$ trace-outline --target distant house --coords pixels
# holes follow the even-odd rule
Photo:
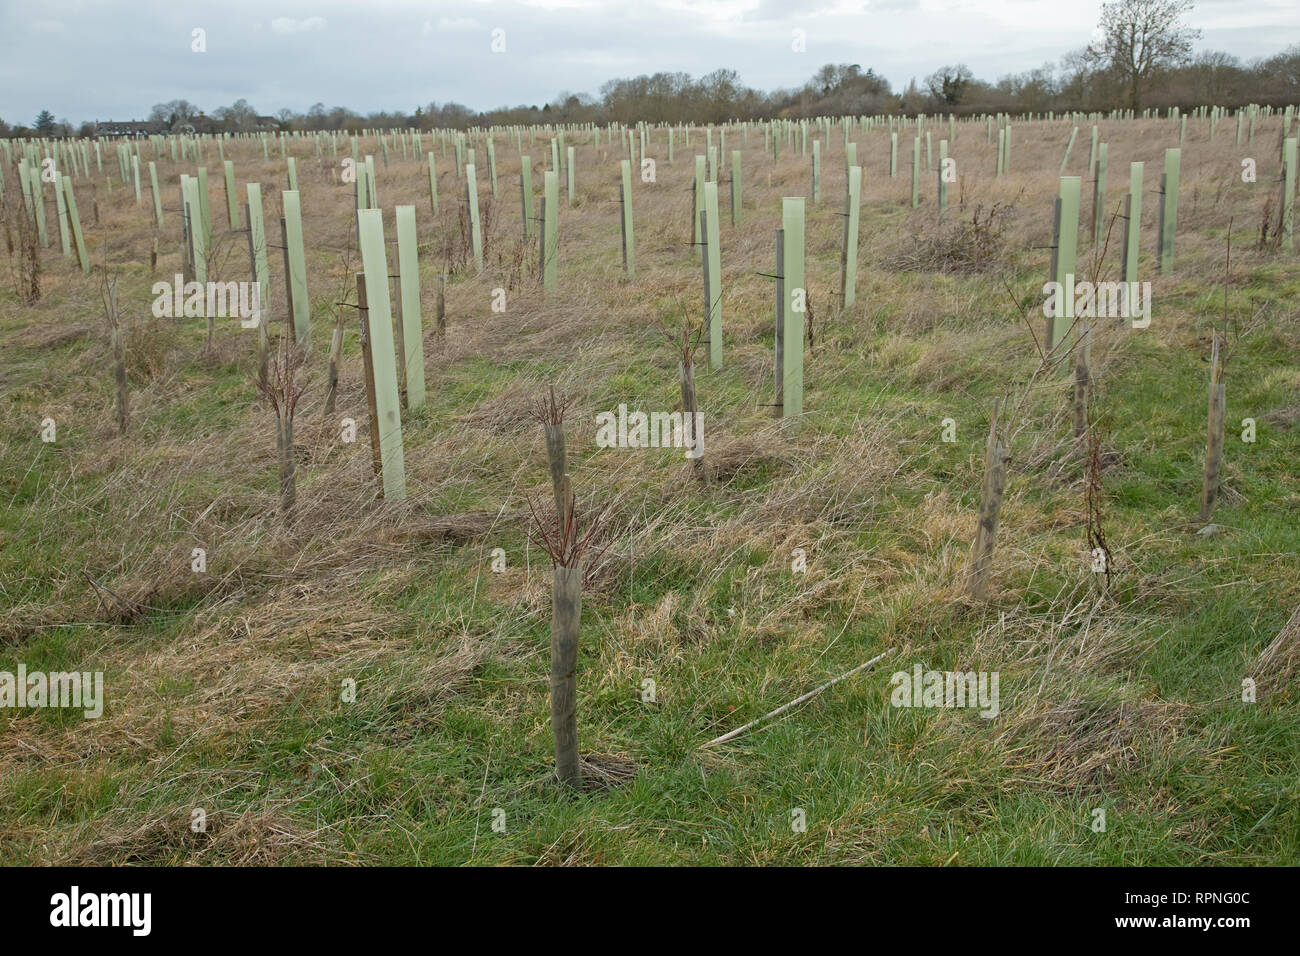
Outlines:
[[[183,120],[179,120],[173,124],[170,130],[172,134],[182,134],[186,135],[199,134],[212,134],[220,131],[222,127],[220,122],[201,112],[193,117]]]
[[[112,120],[102,121],[95,120],[95,136],[114,136],[145,137],[165,131],[162,124],[149,121],[116,121]]]
[[[278,131],[280,128],[280,123],[275,117],[269,116],[257,116],[255,119],[255,129],[258,131]]]

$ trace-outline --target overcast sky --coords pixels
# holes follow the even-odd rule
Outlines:
[[[462,0],[456,3],[397,0],[227,0],[221,4],[165,0],[0,0],[0,119],[29,125],[41,108],[70,120],[144,118],[153,104],[182,97],[209,111],[244,97],[261,113],[343,105],[362,113],[384,109],[410,111],[431,101],[458,101],[480,111],[503,105],[542,105],[563,91],[595,93],[608,78],[679,70],[697,76],[723,66],[737,70],[743,83],[764,90],[801,85],[824,62],[854,62],[885,75],[897,90],[944,64],[964,62],[983,80],[1036,67],[1088,42],[1096,26],[1101,0],[575,0]],[[1248,60],[1300,43],[1300,0],[1199,0],[1188,22],[1204,31],[1198,48],[1221,49]],[[192,30],[205,30],[206,52],[192,52]],[[806,33],[806,53],[791,49],[795,29]],[[493,30],[504,31],[505,52],[492,53]]]

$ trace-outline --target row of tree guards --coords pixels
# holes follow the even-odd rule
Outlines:
[[[46,159],[54,162],[59,224],[65,256],[76,250],[84,270],[89,270],[69,176],[56,167],[66,162],[75,175],[89,176],[89,149],[92,144],[101,170],[101,141],[45,141]],[[445,156],[449,137],[456,157],[457,176],[465,176],[475,263],[481,269],[482,243],[474,147],[466,145],[479,135],[485,141],[493,196],[498,196],[495,138],[503,129],[469,132],[437,131]],[[35,215],[41,245],[50,245],[41,186],[44,175],[35,175],[40,144],[20,140],[19,174],[25,203]],[[1295,116],[1292,107],[1283,110],[1281,226],[1285,248],[1293,252],[1293,211],[1296,175],[1293,137],[1285,137]],[[852,126],[868,131],[882,124],[890,128],[889,176],[898,173],[898,132],[907,122],[893,118],[863,117],[841,121],[845,142],[846,168],[856,165],[856,145],[847,139]],[[1094,242],[1098,241],[1106,188],[1107,144],[1098,142],[1098,127],[1094,123],[1088,168],[1094,187]],[[830,138],[830,118],[808,121],[773,121],[762,124],[766,140],[778,151],[780,142],[798,139],[807,155],[810,124]],[[936,171],[926,116],[916,117],[912,156],[912,206],[919,206],[921,170]],[[351,137],[357,208],[378,208],[373,155],[361,162],[357,137]],[[725,147],[727,127],[719,128],[719,146],[712,146],[713,128],[705,129],[705,155],[696,157],[697,198],[695,216],[701,214],[700,181],[718,181],[718,155]],[[574,146],[564,146],[565,128],[556,128],[550,142],[551,170],[566,177],[568,203],[576,196]],[[137,203],[141,202],[140,141],[116,143],[121,182],[133,181]],[[940,140],[936,197],[939,216],[946,212],[948,183],[955,181],[955,172],[947,168],[949,141],[957,136],[958,121],[949,116],[949,139]],[[1004,174],[1010,161],[1011,118],[986,116],[990,140],[997,120],[997,175]],[[170,139],[173,154],[201,156],[205,137],[150,137],[156,156],[161,157],[163,139]],[[223,158],[227,133],[215,138],[222,161],[231,229],[237,229],[232,162]],[[533,204],[530,160],[521,155],[525,172],[521,186],[525,236],[532,237]],[[420,147],[420,131],[377,132],[387,166],[389,139],[417,152]],[[1273,113],[1269,108],[1250,107],[1237,111],[1238,143],[1245,129],[1248,143],[1253,140],[1257,117]],[[689,145],[689,127],[654,127],[638,124],[642,159],[653,129],[667,130],[670,156],[677,131]],[[277,140],[287,165],[288,190],[298,192],[296,158],[285,153],[298,137],[283,133]],[[740,151],[732,152],[731,196],[733,225],[740,220]],[[812,141],[811,197],[815,205],[821,201],[821,141]],[[147,161],[156,221],[163,227],[163,208],[155,160]],[[1177,194],[1177,160],[1170,161],[1168,153],[1160,197]],[[436,214],[438,207],[436,159],[429,150],[430,200]],[[1172,235],[1161,234],[1161,272],[1168,272],[1172,254]],[[1227,111],[1216,108],[1194,113],[1208,122],[1211,133]],[[631,165],[635,165],[637,139],[631,129],[621,129]],[[1064,172],[1077,136],[1078,126],[1072,128],[1061,166]],[[1170,115],[1179,122],[1180,144],[1185,137],[1187,115],[1174,110]],[[206,168],[198,169],[201,200],[206,204]],[[600,147],[600,127],[579,127]],[[625,218],[625,245],[631,242],[630,213]],[[625,249],[628,272],[634,274],[634,257]],[[737,124],[746,142],[751,123]],[[337,133],[328,136],[333,153],[337,154]],[[325,134],[313,135],[318,155]],[[1176,213],[1165,218],[1170,230],[1176,222]],[[554,264],[554,254],[543,255],[543,264]],[[514,128],[516,143],[522,145],[522,130]],[[696,243],[701,243],[698,224],[693,223]],[[530,141],[536,140],[537,128],[528,128]],[[925,161],[921,159],[922,134],[925,141]],[[7,156],[13,150],[8,141],[3,142]],[[558,207],[558,188],[550,207]],[[265,156],[267,135],[260,134]],[[5,189],[0,173],[0,199]],[[626,206],[628,188],[621,199]]]
[[[808,300],[803,278],[804,197],[784,198],[776,248],[775,407],[783,417],[799,417],[803,403],[802,351],[788,344],[803,341]],[[707,333],[711,369],[722,368],[723,334],[718,158],[727,130],[719,130],[719,146],[712,146],[712,128],[705,131],[705,153],[695,157],[693,232],[704,284],[703,326]],[[310,324],[300,198],[294,157],[287,156],[286,175],[291,188],[282,192],[281,244],[285,257],[286,293],[292,338],[305,340]],[[538,271],[543,291],[555,292],[558,267],[559,174],[565,174],[570,204],[575,194],[574,146],[566,146],[561,128],[548,144],[553,168],[544,172]],[[206,284],[212,224],[206,167],[180,177],[183,250],[187,278]],[[843,308],[854,303],[863,168],[855,163],[858,144],[846,140],[851,121],[844,121],[846,179],[841,256],[840,299]],[[1074,274],[1077,254],[1082,178],[1063,176],[1054,211],[1051,278],[1061,283]],[[419,296],[414,234],[414,206],[397,210],[403,322],[394,338],[419,348]],[[1172,271],[1181,148],[1168,147],[1158,195],[1157,260],[1162,275]],[[251,269],[265,318],[270,310],[267,246],[260,184],[249,183],[244,213]],[[382,222],[361,212],[379,212],[373,154],[360,161],[356,138],[352,142],[359,244],[383,243]],[[1136,283],[1144,164],[1131,162],[1129,192],[1123,197],[1121,254],[1123,281]],[[475,268],[482,269],[482,240],[475,153],[465,132],[451,134],[458,174],[463,176]],[[382,453],[377,458],[388,496],[401,496],[400,417],[393,402],[378,401]],[[90,270],[70,178],[53,171],[64,253],[76,251],[83,269]],[[1094,124],[1090,151],[1092,242],[1100,246],[1104,237],[1108,144],[1100,141]],[[620,227],[625,278],[635,282],[635,244],[632,205],[632,158],[620,162]],[[423,400],[423,358],[411,352],[391,369],[372,369],[381,392],[398,380],[417,404]],[[24,200],[40,225],[44,220],[39,171],[26,149],[17,162]],[[1286,214],[1294,207],[1296,139],[1288,136],[1282,141],[1282,206]],[[520,190],[524,236],[534,235],[531,160],[522,153]],[[1074,297],[1066,295],[1060,315],[1049,317],[1045,342],[1056,349],[1073,325]],[[139,144],[118,143],[119,171],[124,183],[132,177],[140,200]],[[764,125],[765,136],[773,146],[798,134],[806,151],[809,123],[776,122]],[[226,210],[232,231],[238,228],[237,199],[233,161],[222,160]],[[731,224],[741,221],[741,152],[731,151]],[[940,140],[936,195],[940,217],[946,207],[948,139]],[[815,205],[821,197],[821,140],[813,141],[810,191]],[[998,169],[1004,171],[1011,143],[1009,118],[998,117]],[[913,206],[918,204],[921,131],[926,118],[918,116],[913,144]],[[155,160],[147,161],[155,218],[160,228],[164,221]],[[88,143],[79,148],[55,146],[54,152],[88,168]],[[265,320],[259,326],[259,377],[265,379],[268,347]],[[428,154],[431,209],[438,210],[436,158]],[[890,117],[890,168],[895,172],[898,133]],[[1292,249],[1292,215],[1282,215],[1284,248]],[[494,192],[497,182],[494,141],[486,139]],[[1248,118],[1251,137],[1259,109],[1239,113],[1239,131]],[[637,137],[627,128],[623,141],[634,158]],[[651,128],[642,124],[637,128],[643,150]],[[1075,126],[1067,144],[1063,168],[1078,134]],[[1294,117],[1289,110],[1283,112],[1285,133]],[[420,134],[411,130],[408,141],[417,148]],[[1212,125],[1222,114],[1213,109],[1206,114]],[[927,129],[926,165],[933,169]],[[204,138],[196,137],[192,149],[197,156]],[[956,122],[949,117],[949,135],[956,137]],[[405,156],[408,135],[390,134],[401,140]],[[830,120],[814,122],[829,134]],[[683,143],[689,143],[689,129],[681,128]],[[1186,116],[1180,117],[1180,136],[1184,135]],[[381,312],[391,315],[386,296]],[[210,341],[215,317],[208,316]],[[679,130],[669,127],[669,144]],[[990,138],[995,118],[987,117]]]
[[[784,198],[775,254],[775,408],[785,417],[799,417],[803,406],[802,350],[788,344],[803,341],[808,300],[803,277],[804,197]],[[723,363],[722,277],[717,155],[725,140],[725,129],[716,148],[709,128],[704,139],[707,153],[695,156],[693,231],[704,284],[703,326],[707,332],[710,368],[718,371]],[[563,129],[550,142],[551,161],[560,168],[544,171],[538,275],[544,292],[555,292],[558,267],[559,173],[566,174],[570,204],[575,191],[574,147],[563,147]],[[281,245],[285,256],[286,294],[293,339],[306,340],[310,322],[299,190],[282,191]],[[206,168],[180,176],[183,249],[186,277],[206,284],[212,224]],[[1063,175],[1054,211],[1051,279],[1064,283],[1076,270],[1082,179]],[[854,303],[862,179],[855,142],[845,142],[847,168],[841,254],[840,300],[844,308]],[[419,294],[412,205],[397,208],[403,322],[394,339],[419,345]],[[1172,271],[1182,149],[1167,148],[1158,196],[1157,261],[1162,275]],[[251,269],[265,318],[270,310],[267,246],[260,184],[249,183],[244,213]],[[1120,216],[1123,281],[1136,283],[1143,188],[1143,163],[1133,162]],[[374,156],[355,161],[355,190],[359,244],[383,243],[382,222],[361,212],[378,213]],[[458,173],[463,175],[475,268],[482,269],[482,239],[475,157],[464,132],[453,137]],[[376,411],[387,451],[377,457],[387,496],[401,496],[400,414],[386,398]],[[83,270],[90,271],[70,177],[55,170],[57,208],[65,255],[75,248]],[[1091,235],[1094,246],[1111,239],[1104,235],[1108,150],[1094,126],[1090,154],[1092,172]],[[632,159],[620,163],[620,227],[625,278],[635,282],[635,244],[632,205]],[[403,349],[406,358],[390,369],[372,369],[381,392],[400,378],[403,390],[418,404],[423,400],[423,357]],[[17,162],[24,200],[41,224],[40,173],[26,153]],[[1282,207],[1289,212],[1295,199],[1296,139],[1288,136],[1282,143]],[[534,234],[531,160],[521,154],[520,194],[524,237]],[[1049,317],[1045,342],[1057,349],[1073,325],[1074,296],[1065,295],[1061,314]],[[226,210],[232,231],[239,226],[233,161],[222,160]],[[741,152],[733,149],[730,183],[732,225],[741,219]],[[133,176],[139,197],[138,156],[123,142],[118,149],[120,175]],[[949,143],[940,141],[937,188],[939,215],[944,213],[947,182],[944,172]],[[811,191],[814,204],[821,198],[821,140],[813,141]],[[764,130],[773,143],[800,130],[806,142],[807,124],[777,123]],[[164,221],[155,161],[148,162],[155,218],[160,227]],[[1010,122],[1004,119],[999,126],[999,166],[1003,169],[1010,144]],[[259,326],[259,377],[265,379],[268,346],[265,320]],[[921,136],[913,142],[913,205],[917,205]],[[436,159],[428,152],[431,208],[438,209]],[[1292,215],[1282,215],[1284,248],[1292,250]],[[294,156],[285,163],[289,186],[297,186]],[[897,130],[890,133],[891,172],[896,166]],[[496,182],[495,147],[487,140],[494,187]],[[626,129],[624,141],[631,152],[637,139]],[[1250,119],[1250,136],[1258,109],[1241,112]],[[1076,126],[1066,147],[1066,161],[1077,136]],[[643,148],[650,128],[639,128]],[[215,316],[208,316],[210,342]],[[1293,117],[1284,112],[1284,132]],[[386,296],[381,312],[391,315]]]
[[[833,119],[733,124],[704,130],[703,152],[695,155],[691,230],[703,288],[702,315],[693,338],[689,320],[682,331],[680,376],[684,419],[693,421],[697,405],[693,353],[700,336],[707,337],[710,369],[721,370],[724,356],[720,172],[729,134],[747,144],[752,125],[762,129],[765,147],[777,161],[782,145],[808,154],[811,139],[809,197],[783,197],[774,248],[774,408],[785,419],[802,416],[806,329],[805,236],[807,205],[822,203],[823,142],[830,143]],[[355,276],[373,464],[384,499],[401,500],[406,494],[402,415],[425,402],[423,336],[415,205],[395,207],[396,274],[391,274],[373,153],[361,157],[358,138],[351,137],[351,169],[361,270]],[[154,158],[145,161],[156,226],[165,225],[157,166],[168,146],[173,160],[201,162],[205,146],[215,142],[221,165],[228,228],[247,235],[250,277],[258,292],[258,385],[275,410],[282,496],[288,521],[293,499],[292,419],[299,395],[288,345],[307,341],[311,327],[301,200],[293,148],[306,139],[337,156],[338,134],[262,136],[263,159],[274,142],[284,160],[288,189],[281,192],[280,247],[284,255],[286,354],[272,362],[266,331],[271,302],[267,236],[261,184],[247,183],[241,221],[234,164],[223,152],[231,137],[159,137],[115,144],[120,182],[134,184],[136,203],[142,205],[141,145],[153,146]],[[678,144],[690,148],[689,126],[550,127],[540,197],[534,197],[533,166],[522,137],[536,146],[537,127],[429,133],[464,181],[464,200],[475,270],[484,268],[477,146],[482,145],[491,194],[498,196],[496,138],[513,136],[521,161],[519,192],[522,235],[538,239],[538,277],[545,294],[557,292],[561,177],[571,206],[578,192],[577,154],[565,136],[583,136],[598,149],[603,132],[627,154],[617,160],[623,271],[627,282],[636,282],[633,179],[655,134],[664,134],[670,163]],[[533,410],[544,429],[554,495],[554,511],[533,506],[533,534],[554,560],[551,693],[557,775],[569,786],[581,785],[576,723],[576,655],[583,569],[593,554],[600,514],[579,518],[567,475],[563,423],[567,400],[552,395]],[[842,197],[839,308],[854,306],[864,168],[849,132],[889,131],[889,176],[897,176],[899,133],[912,131],[912,207],[920,205],[921,168],[936,174],[936,214],[946,212],[950,149],[962,127],[986,122],[988,143],[997,138],[996,175],[1005,175],[1010,165],[1013,126],[1008,116],[947,119],[947,136],[938,140],[937,164],[929,118],[843,118],[845,189]],[[91,270],[72,187],[75,175],[89,176],[91,147],[101,170],[101,141],[19,142],[17,166],[24,207],[48,247],[42,184],[50,170],[63,254]],[[1123,281],[1137,282],[1144,163],[1133,162],[1119,213],[1107,220],[1108,145],[1093,125],[1088,165],[1090,236],[1094,248],[1119,241]],[[989,432],[979,518],[968,567],[968,592],[979,601],[987,596],[1007,468],[1008,442],[1004,406],[996,402]],[[213,242],[208,170],[180,174],[180,230],[184,279],[207,283]],[[1080,127],[1069,132],[1053,214],[1050,278],[1065,284],[1077,267],[1084,177],[1064,175]],[[1074,315],[1074,297],[1066,294],[1060,311],[1048,318],[1044,340],[1050,357],[1074,356],[1076,438],[1086,430],[1090,328]],[[1188,117],[1173,111],[1181,145],[1167,148],[1158,196],[1156,262],[1161,275],[1173,270],[1181,157]],[[1208,522],[1215,503],[1223,444],[1225,393],[1217,334],[1212,358],[1207,446],[1201,519]],[[391,151],[427,161],[430,209],[438,214],[438,154],[422,148],[421,131],[375,131],[385,168]],[[1283,110],[1281,222],[1286,250],[1291,251],[1297,141],[1289,133],[1295,112]],[[105,284],[117,368],[120,429],[126,430],[125,379],[116,288]],[[325,411],[333,415],[346,313],[339,311],[330,345]],[[730,150],[730,225],[742,222],[742,151]],[[1270,108],[1251,107],[1237,112],[1237,141],[1253,141],[1257,119],[1274,115]],[[1229,113],[1212,108],[1190,114],[1213,129]],[[1073,123],[1133,118],[1122,112],[1105,117],[1070,113],[1060,118]],[[438,329],[443,330],[445,272],[439,282]],[[701,457],[692,466],[703,476]],[[215,316],[208,315],[209,342]]]

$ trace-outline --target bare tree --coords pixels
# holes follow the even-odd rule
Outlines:
[[[1088,55],[1095,62],[1106,65],[1120,77],[1126,90],[1127,107],[1140,110],[1143,90],[1157,70],[1187,62],[1191,57],[1192,42],[1200,37],[1200,31],[1180,24],[1180,18],[1193,9],[1193,0],[1115,0],[1103,5],[1099,28],[1103,37],[1089,48]]]
[[[953,66],[944,66],[927,77],[925,82],[930,95],[939,103],[945,106],[958,105],[962,100],[964,94],[974,79],[972,71],[964,63]]]

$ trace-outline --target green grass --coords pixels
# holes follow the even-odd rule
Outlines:
[[[425,243],[427,409],[404,417],[409,502],[376,502],[353,313],[349,312],[338,413],[362,426],[352,446],[317,416],[349,199],[302,160],[314,326],[298,433],[299,523],[279,527],[270,413],[256,403],[250,340],[222,327],[214,356],[203,355],[203,322],[156,323],[132,360],[133,419],[125,440],[113,434],[111,363],[90,283],[47,254],[48,297],[30,309],[0,290],[0,604],[0,670],[104,670],[108,703],[99,722],[70,711],[0,712],[0,862],[162,863],[1171,865],[1300,863],[1300,649],[1285,650],[1276,674],[1257,674],[1254,662],[1300,604],[1300,444],[1295,260],[1242,251],[1229,308],[1249,320],[1228,364],[1228,430],[1218,535],[1196,535],[1205,435],[1207,330],[1223,313],[1218,219],[1189,215],[1177,278],[1157,285],[1157,320],[1147,332],[1098,333],[1092,410],[1106,450],[1104,521],[1116,574],[1104,595],[1086,549],[1082,467],[1069,455],[1069,383],[1032,391],[1019,420],[990,601],[978,606],[961,598],[993,399],[1017,392],[1038,359],[1002,281],[1037,308],[1046,178],[1026,200],[997,275],[892,272],[884,263],[930,220],[903,208],[911,181],[867,179],[858,306],[830,315],[838,267],[837,161],[824,157],[823,205],[809,208],[809,272],[819,340],[805,358],[807,422],[780,428],[770,418],[770,235],[781,195],[805,191],[803,158],[786,152],[768,189],[760,135],[748,150],[742,235],[723,222],[727,362],[719,373],[697,368],[709,464],[726,474],[697,484],[680,453],[595,448],[592,415],[612,408],[675,409],[677,361],[659,325],[699,306],[699,265],[681,241],[691,150],[658,167],[664,198],[638,191],[637,287],[616,282],[618,213],[604,180],[562,217],[561,295],[544,303],[527,273],[503,316],[488,307],[503,274],[451,277],[446,350],[429,331],[439,251],[456,210],[427,225],[427,166],[397,161],[379,189],[386,203],[416,201]],[[585,593],[578,684],[581,753],[610,779],[575,796],[554,785],[548,711],[549,565],[525,534],[525,493],[548,496],[541,428],[524,416],[524,402],[549,381],[578,399],[568,421],[570,472],[578,498],[610,505],[608,561]],[[891,707],[889,676],[923,667],[999,672],[1001,714]],[[731,742],[702,746],[884,651],[881,663]],[[1017,124],[1016,167],[1054,169],[1060,130]],[[147,307],[146,233],[131,233],[120,280],[135,317]],[[502,200],[488,244],[508,258],[519,215],[501,149]],[[107,223],[143,216],[121,191],[100,203]],[[37,332],[52,323],[86,325],[86,336],[50,345]],[[455,196],[454,164],[440,160],[443,197]],[[191,548],[208,550],[207,575],[189,572]],[[85,576],[142,607],[128,614]],[[1261,680],[1259,701],[1240,702],[1245,676]],[[44,414],[58,421],[58,443],[38,439]],[[235,163],[241,180],[261,164],[259,149]],[[1257,442],[1239,441],[1244,417],[1257,420]],[[957,442],[939,441],[943,418],[957,422]],[[490,571],[492,549],[506,551],[507,573]],[[209,815],[206,834],[189,828],[195,807]],[[808,572],[791,572],[793,549],[805,550]],[[759,252],[729,258],[743,234]]]

